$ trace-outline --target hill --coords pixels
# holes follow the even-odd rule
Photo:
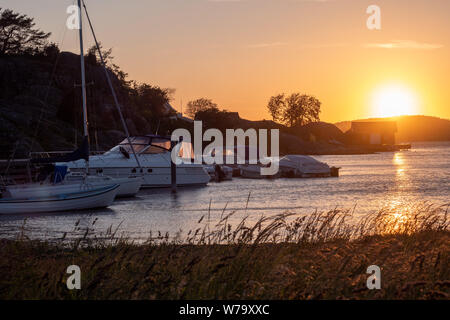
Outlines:
[[[0,158],[4,159],[13,155],[17,158],[27,157],[28,152],[73,150],[81,141],[83,125],[80,81],[80,55],[68,52],[60,52],[56,56],[30,55],[0,56],[0,151]],[[131,134],[147,134],[157,131],[165,135],[174,127],[183,127],[184,124],[167,114],[165,107],[170,98],[170,90],[126,80],[124,74],[118,67],[108,68]],[[91,150],[106,150],[121,141],[125,136],[103,69],[93,55],[85,58],[86,69],[88,115],[90,127]]]
[[[196,120],[202,120],[204,129],[211,128],[216,128],[224,133],[226,129],[235,129],[240,128],[244,130],[251,129],[279,129],[280,135],[280,154],[307,154],[312,155],[335,154],[356,154],[373,152],[372,148],[366,147],[345,145],[345,136],[335,125],[323,122],[316,122],[301,126],[287,127],[283,125],[269,120],[253,121],[240,118],[238,112],[231,112],[215,110],[197,112]]]
[[[419,115],[414,116],[404,116],[385,118],[375,118],[355,120],[356,121],[383,121],[388,120],[397,122],[398,131],[396,135],[397,143],[419,141],[450,141],[450,120],[435,117]],[[351,126],[351,121],[337,122],[335,124],[343,133],[349,130]]]

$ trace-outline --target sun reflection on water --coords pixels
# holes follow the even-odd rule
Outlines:
[[[405,160],[403,154],[400,152],[398,152],[394,155],[393,162],[396,168],[396,172],[397,176],[401,176],[400,177],[405,175]]]
[[[393,155],[392,162],[396,178],[394,179],[395,183],[395,187],[393,189],[389,190],[384,203],[384,208],[381,213],[380,219],[380,223],[381,233],[395,233],[405,231],[411,222],[411,212],[415,210],[410,206],[412,202],[409,195],[406,199],[404,193],[411,183],[406,164],[404,152],[397,152]]]
[[[379,234],[397,234],[401,233],[405,234],[409,234],[421,231],[427,230],[431,224],[437,222],[443,226],[448,225],[446,216],[447,216],[448,207],[443,206],[437,207],[427,202],[417,203],[407,202],[399,200],[393,200],[381,210],[380,210],[375,218],[376,222],[374,228]]]
[[[394,164],[398,166],[400,166],[404,165],[404,161],[405,162],[403,154],[401,152],[397,152],[396,154],[395,152],[394,159]]]

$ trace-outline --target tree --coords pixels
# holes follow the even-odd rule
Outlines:
[[[321,102],[317,99],[315,97],[304,94],[294,93],[287,97],[283,94],[281,94],[271,97],[267,106],[268,109],[274,121],[279,121],[291,127],[298,125],[304,125],[312,122],[316,122],[320,120],[319,113],[320,115]]]
[[[42,54],[46,57],[54,61],[59,54],[60,52],[60,50],[56,43],[50,43],[43,48],[43,50]]]
[[[145,83],[141,84],[136,84],[135,82],[133,90],[135,94],[136,103],[141,112],[145,117],[150,118],[156,116],[162,116],[166,111],[165,106],[171,99],[171,97],[174,93],[174,89],[167,88],[163,89],[157,86],[153,86]]]
[[[88,49],[87,53],[86,58],[89,62],[90,63],[96,65],[97,63],[101,63],[101,61],[98,50],[96,45],[94,44]],[[99,47],[102,54],[103,59],[106,65],[106,66],[111,67],[112,62],[114,58],[112,55],[112,48],[111,48],[107,50],[103,50],[103,46],[102,46],[101,42],[98,43]]]
[[[122,86],[129,89],[134,84],[130,83],[133,81],[127,81],[128,74],[124,71],[117,65],[113,63],[112,48],[108,49],[109,50],[104,50],[102,45],[103,44],[99,43],[99,48],[102,54],[103,60],[107,69],[115,75],[120,82]],[[99,53],[96,45],[95,44],[89,48],[85,56],[86,62],[92,65],[100,65],[101,61]]]
[[[270,99],[267,107],[271,116],[272,116],[273,121],[277,121],[281,119],[280,118],[282,112],[285,107],[285,95],[283,94],[278,94],[280,95],[272,96]]]
[[[44,47],[48,38],[51,33],[46,33],[38,29],[33,28],[35,27],[34,19],[27,16],[16,13],[9,9],[2,10],[0,7],[0,55],[13,54],[21,54],[36,51],[41,51]]]
[[[202,98],[200,98],[193,101],[190,101],[187,105],[187,109],[186,114],[191,117],[194,118],[197,113],[201,111],[205,111],[210,110],[219,111],[218,105],[215,103],[211,101],[213,100]]]

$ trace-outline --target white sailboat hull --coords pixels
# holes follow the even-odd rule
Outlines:
[[[66,211],[89,209],[102,208],[111,205],[116,196],[119,185],[113,185],[111,186],[73,193],[63,194],[64,193],[52,196],[23,199],[10,198],[6,199],[0,199],[0,214],[16,214],[39,213],[44,213]]]
[[[87,182],[90,187],[97,188],[105,185],[106,184],[118,184],[119,186],[117,193],[117,197],[128,197],[135,196],[139,191],[144,181],[143,177],[139,176],[132,176],[114,177],[99,175],[93,175],[89,176]],[[66,183],[71,182],[72,175],[71,177],[70,173],[66,178]],[[78,179],[81,183],[83,178]],[[77,180],[72,180],[75,182]]]
[[[114,179],[118,184],[119,182],[119,189],[118,187],[117,197],[132,197],[136,195],[139,191],[140,190],[143,183],[144,179],[140,177],[138,178],[131,179],[127,178],[121,179],[120,178]]]
[[[16,198],[39,198],[53,196],[60,194],[74,193],[93,190],[115,184],[119,185],[116,195],[118,197],[126,197],[133,196],[137,194],[143,182],[142,177],[134,177],[112,178],[105,176],[89,176],[85,178],[81,175],[67,175],[65,180],[63,182],[56,184],[43,184],[37,183],[21,185],[14,185],[6,187],[5,193],[7,197]]]

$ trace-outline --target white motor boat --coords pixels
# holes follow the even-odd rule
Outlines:
[[[141,186],[145,188],[158,187],[171,187],[171,155],[170,148],[171,144],[170,137],[166,137],[157,135],[148,135],[144,136],[129,137],[133,148],[131,148],[128,139],[123,140],[120,144],[101,155],[93,156],[89,156],[89,174],[103,174],[115,178],[123,178],[132,175],[142,174],[144,182]],[[205,185],[210,181],[210,177],[202,164],[189,163],[185,161],[176,166],[176,180],[178,186],[188,186]],[[71,172],[83,172],[85,166],[83,160],[64,163]],[[183,146],[180,152],[183,153],[183,148],[192,148],[190,144],[183,142]],[[139,159],[139,165],[133,156],[133,149]],[[192,154],[190,149],[186,154]]]
[[[303,178],[314,177],[331,177],[331,168],[325,163],[321,162],[310,156],[302,155],[286,155],[279,160],[279,167],[282,174],[287,177],[299,177]]]
[[[281,176],[280,172],[277,173],[273,175],[262,175],[261,173],[261,169],[263,166],[259,164],[246,164],[244,165],[239,165],[240,173],[240,174],[242,178],[255,179],[275,179],[280,177]]]
[[[119,185],[115,184],[110,186],[91,189],[73,193],[57,193],[59,194],[40,197],[22,198],[0,198],[0,214],[19,214],[51,212],[78,210],[100,208],[106,207],[112,204],[116,196]]]

